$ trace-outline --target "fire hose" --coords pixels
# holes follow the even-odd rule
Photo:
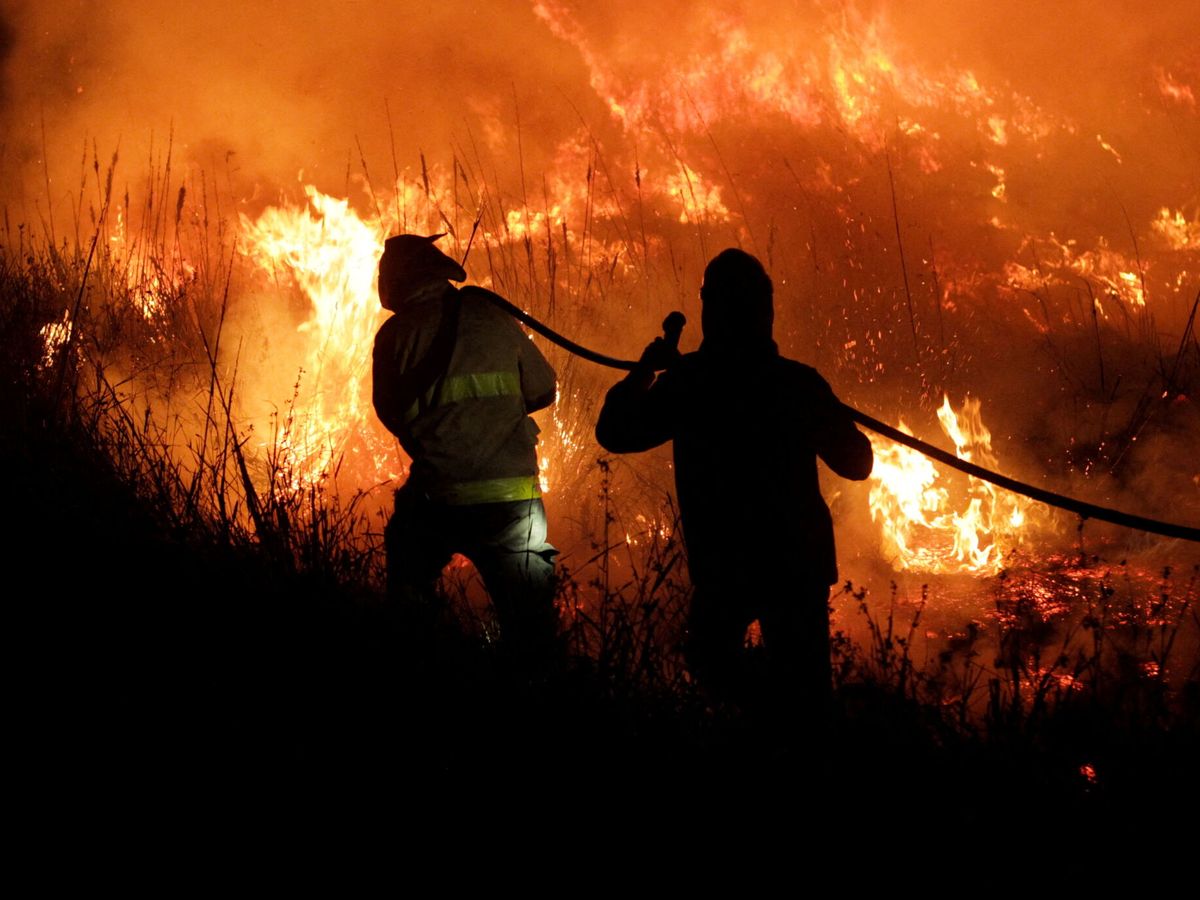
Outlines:
[[[1200,542],[1200,529],[1136,515],[1086,502],[1034,486],[986,469],[892,427],[846,404],[840,405],[856,423],[959,471],[1034,500],[1075,513],[1083,520],[1091,518],[1172,538]],[[498,307],[534,331],[572,354],[597,364],[620,370],[631,371],[638,366],[637,362],[607,356],[580,345],[555,331],[498,295],[487,292],[488,299]],[[681,312],[671,312],[663,322],[664,340],[671,348],[676,348],[686,319]]]

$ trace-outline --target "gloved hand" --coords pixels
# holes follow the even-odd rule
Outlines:
[[[646,346],[638,362],[638,369],[653,372],[670,368],[680,359],[681,355],[677,347],[668,342],[662,337],[658,337]]]

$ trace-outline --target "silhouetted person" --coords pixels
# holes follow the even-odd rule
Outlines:
[[[746,697],[748,670],[744,637],[751,622],[758,619],[773,686],[820,708],[826,703],[831,686],[828,610],[829,586],[838,580],[831,515],[819,491],[816,461],[819,457],[841,477],[864,480],[872,470],[872,446],[845,412],[826,381],[811,367],[780,356],[773,338],[773,285],[757,258],[730,248],[708,263],[701,291],[703,340],[699,351],[681,356],[659,338],[646,349],[638,368],[609,391],[596,426],[597,440],[608,450],[619,453],[643,451],[673,440],[677,493],[694,592],[685,647],[689,669],[711,693],[740,701]],[[655,379],[654,368],[669,368]]]
[[[456,288],[448,282],[466,280],[463,268],[433,245],[440,236],[405,235],[388,238],[380,262],[378,283],[381,305],[393,313],[376,334],[373,356],[373,402],[378,416],[413,460],[409,478],[395,496],[395,511],[384,532],[389,596],[404,609],[439,609],[437,583],[443,569],[456,551],[471,559],[489,592],[500,628],[502,646],[525,662],[550,654],[556,638],[554,557],[557,552],[546,540],[546,517],[540,497],[536,451],[538,427],[528,415],[555,402],[555,371],[512,319],[489,301],[485,290],[475,287]]]

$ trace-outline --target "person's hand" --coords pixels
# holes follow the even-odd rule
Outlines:
[[[640,369],[651,371],[660,371],[671,367],[680,359],[681,355],[677,347],[669,343],[663,337],[658,337],[646,346],[639,360],[638,365]]]

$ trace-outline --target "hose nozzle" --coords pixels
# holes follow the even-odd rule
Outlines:
[[[673,349],[677,350],[683,328],[686,324],[686,316],[681,312],[677,311],[673,311],[664,319],[662,325],[664,342]]]

